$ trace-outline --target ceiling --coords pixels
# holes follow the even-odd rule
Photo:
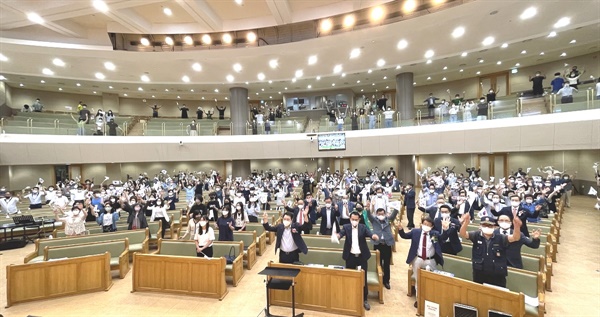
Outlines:
[[[0,72],[10,86],[44,90],[89,94],[107,92],[135,98],[176,99],[226,99],[230,87],[247,87],[251,99],[280,99],[279,94],[313,90],[351,89],[356,93],[395,88],[395,75],[401,72],[414,72],[416,85],[425,85],[474,77],[518,67],[524,67],[560,60],[568,63],[570,58],[600,51],[600,0],[581,0],[575,5],[568,1],[459,1],[436,10],[415,13],[413,17],[398,22],[354,30],[292,43],[254,47],[173,52],[159,49],[152,52],[113,51],[108,32],[184,34],[192,30],[198,33],[249,29],[281,25],[348,13],[391,1],[245,0],[241,7],[232,0],[107,1],[110,11],[101,14],[88,0],[74,1],[2,0],[0,4],[0,53],[8,60],[0,62]],[[537,8],[537,16],[522,21],[519,16],[529,7]],[[29,21],[25,15],[35,11],[46,21],[40,25]],[[459,25],[466,30],[463,36],[454,39],[451,33]],[[557,28],[553,26],[562,17],[570,18],[570,25]],[[435,52],[429,64],[424,55],[428,49]],[[360,57],[350,59],[350,51],[359,48]],[[490,35],[496,40],[486,46],[481,42]],[[403,50],[396,47],[400,39],[409,43]],[[307,61],[311,55],[317,55],[317,62],[311,66]],[[107,71],[104,62],[112,62],[117,69]],[[55,57],[65,62],[64,67],[52,64]],[[94,76],[98,71],[105,75],[105,80],[99,80]],[[268,61],[276,59],[279,66],[271,68]],[[203,68],[196,72],[191,66],[198,62]],[[43,68],[49,68],[54,75],[43,75]],[[163,13],[165,6],[172,10],[172,16]],[[238,72],[232,68],[238,62],[243,68]],[[141,75],[148,75],[150,82],[142,82]],[[342,71],[334,73],[335,65],[341,65]],[[266,75],[264,81],[257,78],[259,73]],[[547,37],[552,30],[558,33],[553,37]],[[302,75],[295,79],[297,70],[302,70]],[[182,81],[183,75],[191,79],[187,83]],[[227,82],[227,75],[233,76],[233,82]],[[377,63],[382,58],[383,65]]]

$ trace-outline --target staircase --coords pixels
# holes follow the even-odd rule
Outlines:
[[[140,120],[146,120],[149,118],[145,118],[141,117],[142,118],[135,117],[130,126],[128,128],[128,136],[143,136],[144,134],[143,128],[143,124],[140,123]]]

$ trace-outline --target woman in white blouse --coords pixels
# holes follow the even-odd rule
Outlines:
[[[245,231],[246,225],[249,222],[247,213],[246,212],[244,207],[244,203],[240,202],[239,202],[235,204],[235,210],[233,214],[234,226],[236,231]]]
[[[214,231],[212,227],[210,227],[208,218],[206,215],[202,215],[200,218],[198,230],[195,235],[194,238],[196,246],[197,256],[200,257],[213,257],[213,248],[212,248],[215,237]]]
[[[260,213],[260,208],[258,203],[255,199],[253,202],[252,198],[248,203],[248,205],[246,209],[246,213],[250,222],[258,223],[258,217]]]
[[[55,218],[61,221],[65,221],[65,234],[68,236],[74,236],[81,235],[85,234],[85,223],[86,213],[83,209],[83,202],[79,201],[74,202],[72,210],[68,212],[66,212],[64,217],[59,217],[58,210],[54,209]]]
[[[200,212],[193,212],[191,215],[192,220],[188,222],[188,225],[186,231],[179,239],[181,240],[185,239],[188,235],[189,233],[189,239],[195,239],[195,236],[200,226],[199,223],[201,220],[202,216]]]
[[[156,203],[154,207],[151,207],[152,209],[151,219],[150,220],[151,222],[156,221],[161,221],[162,223],[162,238],[164,239],[165,232],[169,227],[169,217],[167,213],[167,207],[165,206],[165,202],[161,199],[160,198],[156,200]]]

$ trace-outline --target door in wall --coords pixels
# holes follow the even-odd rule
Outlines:
[[[336,158],[333,162],[333,170],[336,171],[336,170],[341,172],[339,173],[343,173],[346,169],[352,168],[350,166],[350,159],[348,158]]]
[[[230,175],[232,175],[232,162],[230,161],[225,161],[224,164],[224,173],[222,174],[221,175],[222,178],[225,179]],[[220,173],[221,173],[221,171],[217,171]]]
[[[68,165],[69,171],[69,178],[72,179],[80,179],[80,182],[84,180],[83,179],[81,165]]]
[[[478,167],[481,169],[480,176],[484,181],[488,181],[490,177],[495,177],[495,182],[499,179],[507,176],[507,153],[494,153],[492,154],[479,154],[477,157],[477,164],[476,168]]]
[[[502,72],[500,73],[496,73],[484,76],[479,78],[480,85],[479,88],[479,96],[485,96],[491,87],[494,91],[498,91],[497,96],[498,97],[506,96],[510,94],[509,83],[509,72]]]
[[[54,183],[59,182],[64,182],[68,181],[69,177],[69,166],[67,165],[55,165],[54,167],[54,171],[55,179]]]

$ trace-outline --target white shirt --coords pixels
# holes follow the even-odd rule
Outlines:
[[[260,113],[256,115],[256,119],[257,123],[262,124],[264,122],[263,119],[263,114]]]
[[[393,116],[395,112],[391,110],[386,110],[388,111],[383,112],[384,116],[384,119],[393,119]]]
[[[37,204],[41,204],[42,202],[42,193],[40,192],[34,193],[32,192],[23,197],[25,198],[28,198],[30,200],[30,204],[34,205]]]
[[[427,233],[425,234],[427,235],[426,242],[426,252],[427,258],[433,257],[435,253],[435,248],[434,250],[433,244],[431,240],[431,236]],[[417,251],[417,255],[420,257],[422,255],[423,241],[423,234],[422,232],[420,236],[419,239],[419,245]]]
[[[112,214],[106,213],[105,213],[102,220],[103,226],[111,226],[113,223]]]
[[[291,231],[291,227],[289,228],[285,228],[282,235],[282,242],[280,247],[281,251],[287,252],[291,252],[297,249],[299,249],[298,248],[293,239],[292,233]]]
[[[169,222],[170,221],[165,207],[161,207],[155,206],[156,207],[152,207],[151,221],[154,221],[156,217],[157,218],[164,217],[167,222]]]
[[[75,190],[71,190],[71,195],[73,200],[84,200],[85,198],[85,194],[88,192],[85,190],[81,190],[73,189]]]
[[[63,196],[58,197],[57,195],[52,201],[51,199],[50,205],[55,205],[61,208],[65,208],[67,205],[69,201],[67,197],[63,195]]]
[[[375,208],[372,210],[378,210],[376,209],[383,208],[387,213],[388,198],[386,195],[382,195],[382,197],[374,196],[376,197],[372,199],[373,208]]]
[[[207,246],[210,247],[214,244],[212,243],[215,239],[215,236],[214,231],[212,227],[208,227],[208,231],[202,234],[201,235],[198,231],[195,235],[193,240],[198,241],[198,245],[202,247],[208,245],[206,244],[210,244]]]
[[[12,195],[10,199],[2,198],[0,200],[0,207],[4,213],[14,213],[18,212],[17,204],[20,200],[16,197],[12,197]]]
[[[56,196],[56,190],[51,190],[53,191],[48,190],[46,191],[45,192],[45,200],[49,202],[53,200]]]
[[[341,218],[344,219],[349,219],[349,215],[350,211],[348,207],[348,203],[342,203]]]
[[[359,254],[361,253],[358,241],[358,226],[356,227],[352,227],[352,241],[350,253],[355,254]]]

